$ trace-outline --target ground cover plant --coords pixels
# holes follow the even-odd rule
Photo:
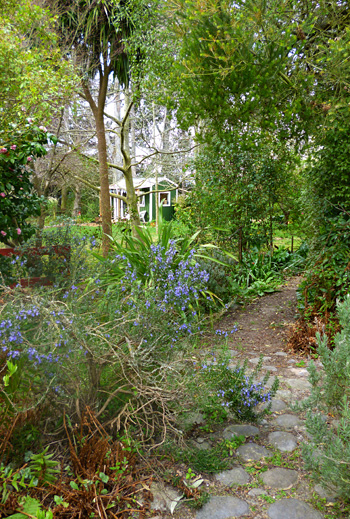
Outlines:
[[[305,262],[305,255],[302,249],[291,253],[288,249],[277,249],[272,255],[269,251],[255,249],[243,253],[241,263],[231,257],[228,257],[216,250],[210,252],[211,255],[221,260],[219,263],[202,260],[202,264],[210,274],[209,281],[209,286],[221,299],[226,304],[232,302],[242,302],[242,301],[276,291],[283,282],[286,277],[300,272],[304,268]]]

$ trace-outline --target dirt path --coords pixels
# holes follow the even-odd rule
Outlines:
[[[280,291],[258,299],[245,308],[237,307],[231,310],[216,324],[212,335],[206,337],[206,348],[200,352],[205,355],[207,348],[213,348],[214,338],[221,337],[215,330],[228,331],[228,345],[232,358],[232,366],[247,359],[249,368],[253,368],[263,354],[263,371],[269,371],[280,379],[280,388],[272,402],[271,414],[258,425],[228,422],[207,434],[202,430],[191,440],[198,449],[209,451],[218,441],[229,440],[240,434],[245,437],[245,443],[237,448],[233,456],[231,469],[217,474],[202,474],[206,491],[210,494],[210,500],[197,513],[180,503],[172,517],[166,509],[165,502],[167,498],[156,493],[153,505],[155,511],[152,519],[174,518],[179,519],[232,519],[238,517],[261,519],[319,519],[342,516],[335,513],[337,505],[332,494],[313,484],[309,473],[305,471],[301,453],[301,446],[308,438],[303,414],[296,414],[289,405],[308,396],[310,391],[306,368],[309,359],[294,354],[287,349],[287,340],[290,327],[296,320],[296,291],[300,278],[295,277],[287,281]],[[230,333],[236,324],[238,331]],[[169,486],[167,491],[170,495],[173,490]],[[326,502],[330,503],[331,508],[326,508]],[[184,464],[183,470],[185,475],[187,469]],[[175,499],[173,493],[170,502]]]
[[[296,290],[301,280],[298,276],[290,279],[276,292],[257,299],[246,307],[237,307],[225,315],[217,325],[221,330],[230,331],[237,324],[238,331],[229,335],[228,347],[236,353],[235,358],[240,359],[262,356],[270,358],[285,351],[286,355],[277,355],[280,359],[274,366],[279,375],[285,375],[291,364],[305,361],[305,357],[300,356],[287,349],[287,344],[290,328],[294,323],[297,317],[297,305]]]

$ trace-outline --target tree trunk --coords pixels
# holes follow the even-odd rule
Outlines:
[[[138,198],[136,194],[132,176],[131,163],[130,156],[128,156],[129,162],[128,166],[128,161],[124,154],[124,172],[125,170],[124,176],[126,185],[127,201],[128,208],[130,216],[130,221],[134,232],[135,227],[140,227],[141,224],[139,216],[138,207]]]
[[[75,195],[74,204],[72,214],[73,217],[77,218],[79,216],[79,212],[81,215],[81,186],[80,184],[76,184],[74,187]]]
[[[271,256],[273,253],[273,219],[272,210],[270,211],[269,226],[269,240],[270,250]]]
[[[61,197],[60,212],[63,216],[64,215],[66,214],[67,206],[68,186],[64,185],[61,190]]]
[[[107,146],[104,119],[104,113],[108,82],[109,71],[107,65],[107,58],[104,56],[105,66],[105,71],[100,70],[100,84],[97,105],[93,99],[87,83],[83,80],[82,85],[85,97],[89,104],[93,113],[95,121],[97,141],[99,166],[100,188],[101,213],[102,223],[102,253],[105,258],[108,254],[110,245],[110,240],[109,236],[112,236],[112,226],[111,209],[109,189],[109,180],[107,154]]]
[[[110,245],[110,240],[109,236],[112,236],[111,206],[110,202],[109,187],[108,165],[107,160],[107,153],[105,129],[103,114],[103,110],[98,109],[96,116],[96,125],[98,145],[99,171],[101,192],[100,190],[101,213],[102,223],[102,255],[107,257]]]

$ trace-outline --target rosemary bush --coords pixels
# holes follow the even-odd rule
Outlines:
[[[159,247],[155,246],[150,264],[153,282],[145,286],[141,285],[134,271],[126,266],[125,274],[113,291],[106,291],[100,278],[91,278],[89,283],[72,284],[69,288],[47,288],[30,292],[14,291],[0,313],[0,348],[10,362],[16,366],[20,375],[18,383],[13,387],[7,386],[2,389],[3,411],[9,412],[8,401],[11,401],[11,412],[15,414],[40,402],[67,409],[79,416],[86,405],[93,408],[97,416],[119,429],[132,430],[144,441],[153,441],[160,434],[159,441],[163,441],[169,428],[175,431],[175,415],[185,399],[185,389],[190,365],[186,359],[187,352],[200,330],[200,319],[195,305],[199,292],[206,289],[207,273],[191,262],[191,256],[174,264],[172,257],[176,252],[170,247],[164,256],[159,253]]]
[[[197,388],[203,388],[203,392],[199,395],[199,405],[209,417],[227,416],[229,411],[232,413],[237,420],[245,422],[257,422],[263,418],[269,411],[271,398],[275,395],[278,388],[279,382],[276,376],[270,390],[266,390],[265,385],[270,377],[268,372],[260,381],[258,380],[262,367],[262,356],[260,359],[254,371],[249,374],[247,372],[247,360],[242,364],[237,363],[235,367],[230,366],[230,358],[224,353],[217,360],[214,355],[211,360],[203,363],[197,367],[196,374],[194,381]],[[269,404],[262,410],[257,410],[256,407],[260,402]],[[220,413],[217,411],[221,409]]]
[[[307,468],[312,470],[314,478],[319,481],[326,487],[336,487],[338,494],[345,500],[349,502],[350,490],[350,411],[349,407],[350,397],[350,295],[337,307],[340,324],[343,330],[335,336],[334,347],[331,351],[327,344],[327,337],[318,335],[318,347],[317,352],[322,365],[322,370],[318,372],[314,363],[310,362],[309,369],[309,379],[312,385],[311,396],[301,407],[308,408],[306,424],[309,433],[312,439],[309,443],[303,445],[303,454],[305,458]],[[326,412],[336,416],[337,420],[333,426],[328,425],[325,418]]]

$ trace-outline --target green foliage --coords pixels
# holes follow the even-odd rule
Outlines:
[[[170,249],[176,248],[176,253],[172,260],[172,267],[176,268],[180,262],[188,259],[191,253],[192,248],[199,233],[189,236],[174,239],[173,232],[172,222],[168,223],[162,222],[159,228],[158,236],[154,242],[151,232],[147,227],[143,228],[139,227],[135,229],[136,237],[126,232],[122,242],[114,240],[112,246],[116,260],[109,266],[110,272],[104,277],[111,288],[125,276],[125,271],[129,269],[135,272],[138,279],[144,283],[152,283],[153,274],[151,270],[151,253],[157,246],[159,249],[159,253],[164,260]],[[97,256],[100,261],[108,261],[101,256]]]
[[[24,513],[18,512],[10,516],[13,519],[22,519],[29,515],[37,518],[47,519],[52,518],[52,513],[41,510],[40,506],[40,501],[28,495],[31,489],[35,489],[35,487],[42,487],[55,482],[60,471],[58,468],[58,463],[52,459],[53,454],[47,454],[48,448],[38,454],[27,453],[26,459],[31,461],[22,468],[15,470],[9,465],[0,464],[0,508],[5,506],[13,488],[18,493],[23,495],[18,498],[19,508]]]
[[[29,466],[31,472],[37,480],[39,485],[44,485],[52,483],[57,480],[57,476],[61,471],[57,468],[58,466],[57,461],[52,460],[53,454],[47,454],[49,446],[47,447],[40,453],[36,454],[32,454],[30,459]]]
[[[184,397],[190,366],[183,358],[183,352],[195,342],[200,326],[200,317],[195,305],[200,291],[205,289],[207,274],[197,266],[185,261],[179,261],[176,269],[155,251],[154,262],[149,264],[153,282],[142,286],[132,270],[127,270],[124,277],[114,290],[107,292],[100,278],[91,278],[89,284],[72,285],[63,289],[56,287],[34,290],[24,300],[20,291],[13,290],[10,301],[3,306],[0,335],[7,345],[4,351],[18,367],[19,385],[11,401],[14,414],[50,401],[50,405],[71,411],[78,399],[82,406],[90,405],[105,419],[117,420],[128,431],[134,429],[149,442],[157,429],[164,432],[164,423],[173,430],[172,423]],[[177,253],[173,247],[170,259]],[[106,267],[104,263],[97,265],[99,269]]]
[[[176,462],[177,461],[185,464],[198,473],[216,473],[228,469],[231,464],[229,448],[226,445],[224,441],[216,444],[211,450],[201,450],[194,447],[182,449],[178,447],[174,449],[173,445],[169,454],[175,455]]]
[[[10,257],[8,257],[0,255],[0,284],[10,285],[16,282],[16,273],[13,267],[13,259]]]
[[[40,509],[40,503],[37,499],[27,496],[22,500],[21,504],[21,508],[24,513],[18,512],[7,517],[11,519],[27,519],[29,514],[29,517],[40,519],[52,519],[52,511],[50,516],[45,514],[47,513]]]
[[[335,311],[336,300],[341,299],[346,295],[349,290],[350,284],[350,278],[348,268],[350,259],[349,252],[350,242],[349,223],[347,215],[342,215],[327,220],[328,225],[328,229],[319,234],[314,241],[308,260],[305,278],[300,285],[298,290],[299,298],[298,307],[302,314],[307,317],[316,313],[325,314],[326,316]]]
[[[338,313],[342,331],[336,335],[334,349],[330,350],[327,345],[327,338],[318,336],[318,347],[317,352],[323,367],[319,372],[312,361],[309,366],[309,379],[312,385],[311,395],[307,401],[302,404],[302,408],[308,408],[306,425],[312,441],[303,445],[303,452],[307,467],[313,471],[313,476],[325,486],[335,487],[337,492],[345,501],[349,501],[350,477],[350,412],[349,408],[350,394],[350,353],[350,299],[348,295],[342,304],[338,304]],[[325,419],[325,413],[329,412],[339,420],[337,425],[330,426]]]
[[[21,0],[17,2],[1,2],[0,43],[0,92],[1,132],[11,129],[13,124],[18,124],[19,128],[25,128],[27,117],[33,117],[33,112],[41,124],[48,124],[56,110],[60,108],[71,94],[75,79],[71,71],[70,61],[62,58],[62,53],[57,44],[57,38],[53,29],[54,20],[48,11],[28,0]],[[4,139],[0,132],[0,142]]]
[[[133,2],[127,2],[123,0],[117,3],[109,0],[102,3],[97,3],[90,0],[79,1],[75,0],[63,7],[55,0],[47,0],[46,3],[52,10],[58,14],[58,32],[62,44],[68,45],[75,49],[79,49],[78,54],[80,58],[76,63],[83,73],[87,74],[92,78],[101,66],[101,56],[103,56],[105,68],[104,73],[113,73],[118,79],[121,85],[129,85],[129,69],[128,56],[123,41],[127,39],[134,27],[133,13],[138,5]]]
[[[211,362],[204,363],[200,366],[194,378],[194,383],[197,388],[203,387],[207,388],[203,395],[198,396],[198,406],[202,408],[208,414],[212,413],[221,408],[232,413],[238,421],[255,422],[260,421],[269,411],[271,406],[269,403],[272,397],[276,394],[279,384],[277,377],[275,379],[270,390],[267,392],[264,386],[270,377],[269,372],[262,378],[261,382],[256,381],[262,369],[262,356],[252,374],[247,375],[247,361],[234,367],[229,366],[230,358],[224,355],[216,361],[215,356]],[[256,411],[256,406],[262,402],[266,402],[266,408],[260,411]]]
[[[195,125],[199,119],[205,122],[205,132],[220,133],[228,130],[240,132],[254,121],[263,129],[268,129],[271,133],[277,129],[282,139],[292,136],[301,141],[321,123],[328,111],[347,111],[348,93],[347,85],[349,81],[346,52],[350,36],[347,26],[343,3],[332,0],[326,4],[309,0],[303,5],[297,0],[282,5],[277,2],[262,3],[258,0],[239,1],[234,5],[228,0],[215,4],[209,0],[199,4],[194,0],[183,0],[171,4],[171,21],[170,28],[180,47],[174,54],[172,71],[166,70],[173,89],[182,93],[175,98],[178,105],[178,117],[186,126]]]
[[[200,259],[199,264],[209,273],[208,285],[207,285],[209,292],[213,293],[225,304],[230,302],[237,297],[237,291],[235,291],[232,281],[233,272],[234,272],[237,261],[223,253],[219,249],[215,249],[207,253],[208,256],[219,262]]]
[[[17,244],[21,241],[29,238],[34,232],[33,227],[27,222],[28,218],[39,214],[42,199],[33,193],[33,186],[31,182],[29,165],[35,158],[46,154],[45,144],[50,136],[45,129],[28,122],[25,128],[19,128],[13,127],[11,132],[1,136],[0,163],[0,241],[9,244]]]

